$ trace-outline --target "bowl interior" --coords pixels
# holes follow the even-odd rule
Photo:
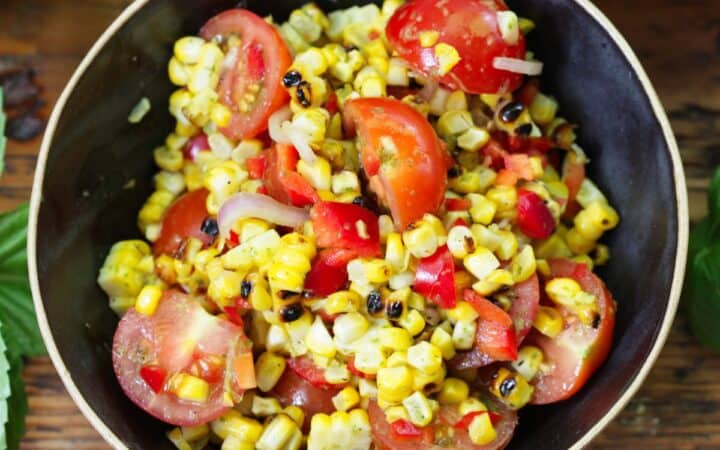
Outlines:
[[[80,78],[62,112],[50,142],[38,216],[36,254],[40,290],[52,335],[73,382],[98,417],[130,448],[173,449],[163,434],[167,427],[141,412],[127,400],[114,379],[110,351],[116,320],[95,280],[109,247],[117,240],[138,237],[135,215],[152,188],[152,149],[161,143],[173,125],[167,110],[167,99],[173,88],[167,80],[166,67],[176,37],[195,33],[208,17],[238,2],[217,0],[150,0],[111,37]],[[609,359],[578,396],[560,404],[524,410],[511,449],[554,449],[570,447],[604,416],[634,379],[651,349],[662,324],[668,302],[678,244],[678,220],[675,183],[670,149],[645,91],[631,65],[606,30],[575,2],[564,0],[510,0],[511,7],[537,23],[537,31],[530,35],[529,46],[544,63],[543,90],[558,96],[562,115],[579,125],[579,141],[591,159],[590,173],[622,215],[621,226],[605,238],[614,259],[599,271],[618,301],[618,318],[614,348]],[[244,6],[282,20],[304,0],[266,1],[249,0]],[[153,108],[139,125],[130,125],[125,118],[142,96],[149,97]],[[319,0],[325,11],[350,6],[351,0]]]

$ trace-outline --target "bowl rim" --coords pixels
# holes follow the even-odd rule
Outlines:
[[[620,50],[637,76],[649,101],[654,114],[663,131],[664,139],[671,157],[676,196],[678,233],[673,276],[666,309],[660,329],[649,353],[638,372],[615,403],[571,448],[579,450],[586,446],[619,414],[641,386],[658,357],[670,331],[680,298],[686,263],[689,226],[688,199],[684,172],[677,144],[665,111],[657,94],[639,60],[629,44],[608,18],[589,0],[572,0],[605,30]],[[119,450],[128,448],[121,440],[95,412],[79,391],[59,352],[51,331],[42,299],[37,270],[36,249],[38,214],[42,198],[42,188],[47,160],[58,122],[69,98],[79,80],[107,43],[127,21],[152,0],[134,0],[106,29],[92,46],[75,71],[55,104],[45,132],[37,160],[30,203],[27,246],[29,276],[36,313],[42,336],[51,359],[66,389],[82,413],[100,435],[114,448]]]

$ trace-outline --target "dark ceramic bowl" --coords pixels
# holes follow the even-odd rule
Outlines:
[[[172,449],[164,434],[167,427],[143,413],[124,396],[113,374],[110,348],[117,319],[94,280],[112,242],[137,237],[136,213],[151,189],[151,176],[154,170],[151,151],[173,126],[165,105],[173,88],[167,80],[166,67],[175,38],[196,32],[204,21],[219,11],[237,4],[234,0],[137,0],[109,27],[83,61],[54,108],[39,158],[32,198],[28,245],[34,298],[46,345],[67,389],[95,428],[116,448]],[[644,379],[664,342],[676,309],[683,275],[688,229],[686,192],[680,159],[667,118],[646,75],[629,46],[607,19],[587,0],[509,0],[513,8],[538,23],[528,45],[545,64],[543,87],[559,97],[563,114],[580,125],[580,142],[592,159],[590,173],[621,213],[621,226],[606,238],[614,259],[599,271],[618,300],[618,316],[614,347],[610,357],[582,391],[570,400],[552,406],[524,409],[510,449],[559,449],[586,445],[625,405]],[[258,13],[281,19],[306,0],[249,0],[246,6]],[[147,96],[154,107],[140,125],[130,125],[125,119],[139,98]],[[353,0],[319,0],[326,11],[351,5]],[[126,188],[127,181],[135,179],[134,188]]]

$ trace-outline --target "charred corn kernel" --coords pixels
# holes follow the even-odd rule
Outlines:
[[[518,352],[518,358],[512,362],[512,367],[527,380],[530,381],[534,378],[539,371],[544,358],[542,351],[537,347],[528,345],[524,345]]]
[[[416,336],[424,330],[425,326],[425,320],[420,312],[415,309],[410,309],[407,314],[402,315],[398,321],[398,324],[404,328],[408,332],[410,336]]]
[[[443,113],[439,118],[436,127],[438,134],[443,137],[455,136],[463,133],[473,126],[473,122],[472,117],[469,111],[465,110],[460,111],[456,110],[452,110]]]
[[[558,102],[553,97],[547,96],[539,92],[533,99],[530,105],[530,114],[534,122],[538,125],[543,126],[549,124],[555,117],[558,107]]]
[[[590,252],[596,246],[596,240],[588,239],[580,233],[578,229],[574,227],[575,228],[570,229],[565,236],[565,239],[567,243],[566,246],[569,250],[576,254],[585,254]]]
[[[458,407],[461,416],[467,415],[467,414],[475,412],[482,412],[487,411],[486,405],[478,399],[473,397],[469,397],[461,402]]]
[[[442,76],[448,73],[459,63],[461,58],[456,48],[448,44],[440,42],[434,46],[434,53],[438,61],[438,75]]]
[[[477,327],[477,323],[474,321],[470,322],[466,321],[460,321],[454,324],[452,336],[454,346],[458,350],[468,350],[472,348],[474,344]]]
[[[168,77],[172,83],[178,86],[184,86],[189,83],[190,75],[190,68],[174,57],[170,59],[168,66]]]
[[[385,409],[384,414],[385,412],[385,417],[387,422],[391,424],[398,420],[404,420],[409,421],[409,416],[407,411],[404,406],[400,405],[394,405],[396,406],[391,406]]]
[[[419,41],[421,46],[427,48],[432,47],[436,44],[438,40],[440,35],[438,31],[424,31],[419,34]]]
[[[464,257],[463,262],[466,269],[478,279],[482,279],[494,270],[500,267],[500,263],[493,253],[485,247],[478,246],[474,252]]]
[[[397,86],[408,86],[409,82],[408,69],[407,65],[402,58],[396,57],[389,58],[386,79],[388,85]]]
[[[347,290],[335,292],[329,295],[325,304],[325,311],[329,314],[334,315],[334,314],[354,312],[358,310],[362,300],[360,296],[355,292]]]
[[[268,392],[274,387],[284,372],[286,365],[286,359],[271,352],[265,352],[256,360],[255,369],[258,388],[263,392]]]
[[[519,243],[516,235],[512,231],[506,230],[499,230],[497,233],[499,241],[499,247],[495,250],[498,257],[502,260],[508,260],[512,258],[517,251]]]
[[[430,343],[441,350],[443,359],[448,360],[455,356],[456,353],[452,338],[452,337],[448,332],[441,328],[435,328],[432,334],[430,339]]]
[[[540,306],[533,322],[533,327],[535,328],[543,334],[551,338],[557,337],[563,329],[564,323],[562,316],[556,308],[545,306]]]
[[[172,392],[180,399],[192,402],[201,403],[206,402],[209,394],[209,384],[203,379],[188,374],[180,373],[173,376],[169,382]]]
[[[175,446],[179,450],[192,450],[192,448],[185,438],[183,438],[181,428],[175,428],[167,433],[167,437]]]
[[[471,207],[469,211],[473,221],[480,224],[487,225],[491,223],[494,217],[497,207],[495,203],[483,195],[474,193],[469,193],[466,198],[471,201]]]
[[[379,329],[379,344],[383,347],[391,350],[398,351],[407,350],[412,344],[412,338],[410,334],[406,329],[397,327],[388,327]]]
[[[279,413],[282,411],[282,407],[279,402],[276,398],[268,397],[262,397],[257,394],[253,396],[252,407],[251,411],[254,416],[259,417],[268,417]]]
[[[534,388],[528,384],[527,380],[522,376],[503,367],[499,369],[493,381],[491,388],[491,392],[504,402],[507,406],[513,409],[518,409],[526,405],[532,396]]]
[[[498,211],[506,211],[514,209],[517,201],[517,192],[514,186],[495,186],[486,192],[486,197],[497,205]]]
[[[404,245],[410,253],[417,258],[422,258],[430,256],[435,253],[439,245],[438,238],[432,226],[420,221],[418,226],[403,232],[402,236]]]
[[[464,381],[457,378],[446,378],[443,383],[437,398],[440,403],[444,405],[448,405],[459,404],[467,399],[469,395],[469,385]]]
[[[305,339],[306,347],[313,353],[330,358],[334,357],[337,350],[334,343],[333,339],[330,335],[321,318],[317,316],[308,333]]]
[[[497,434],[489,414],[482,414],[474,417],[468,427],[468,434],[473,444],[481,446],[489,444],[497,438]]]
[[[347,411],[353,408],[359,404],[360,400],[360,396],[357,390],[354,387],[348,386],[339,391],[332,399],[332,403],[337,411]]]
[[[183,153],[179,150],[170,150],[169,148],[162,146],[164,147],[157,147],[153,153],[154,159],[157,166],[166,171],[172,172],[176,172],[182,169],[183,165]]]
[[[163,293],[160,287],[156,286],[144,286],[138,295],[135,304],[135,309],[140,313],[146,316],[152,316],[156,310]]]
[[[307,445],[308,450],[364,450],[369,449],[372,443],[371,428],[367,412],[361,409],[355,409],[349,412],[337,411],[331,415],[319,414],[314,415],[311,422]]]
[[[458,136],[457,144],[461,149],[473,152],[480,150],[483,147],[489,142],[490,136],[487,130],[475,126],[471,126]]]
[[[610,257],[610,251],[608,246],[603,244],[598,244],[595,249],[594,260],[593,260],[595,265],[601,266],[605,264],[609,261]]]
[[[356,192],[360,192],[360,184],[356,173],[352,171],[344,170],[331,176],[331,189],[334,194],[341,194],[348,191]]]
[[[580,235],[589,240],[596,240],[601,236],[603,232],[611,229],[617,226],[619,219],[617,212],[607,203],[596,201],[589,205],[577,214],[574,220],[575,227]]]
[[[589,325],[593,324],[598,318],[600,312],[598,303],[595,296],[582,290],[582,287],[573,278],[555,278],[546,283],[545,290],[552,301],[558,305],[568,308],[576,314],[584,324]]]
[[[383,368],[377,371],[377,393],[378,397],[383,399],[388,402],[395,403],[399,403],[408,396],[412,394],[413,380],[411,370],[406,366],[401,366],[397,367]]]
[[[528,279],[536,272],[536,266],[537,268],[535,257],[532,246],[528,245],[524,245],[520,251],[513,257],[510,269],[514,282],[519,283]]]
[[[287,331],[282,326],[278,325],[271,325],[268,330],[266,340],[266,347],[268,351],[277,352],[282,352],[286,351],[289,341],[289,337]]]
[[[434,345],[426,341],[422,341],[407,349],[408,359],[408,364],[425,373],[434,373],[441,369],[443,363],[442,356],[442,351]]]
[[[429,425],[432,421],[434,416],[432,408],[426,396],[420,392],[414,392],[413,394],[404,399],[402,403],[408,413],[409,421],[415,425],[421,427]]]
[[[380,369],[383,365],[386,359],[385,355],[379,348],[371,346],[361,348],[359,352],[355,354],[354,364],[357,369],[369,375],[377,374]]]
[[[468,322],[476,320],[479,316],[479,315],[473,306],[469,303],[465,301],[459,301],[454,308],[446,309],[446,313],[449,320],[453,324],[457,322],[464,321]]]
[[[262,434],[256,444],[257,450],[282,450],[286,444],[293,436],[298,427],[289,417],[283,414],[277,414],[265,427]]]

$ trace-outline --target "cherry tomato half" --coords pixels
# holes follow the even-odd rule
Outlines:
[[[169,207],[164,216],[159,237],[153,245],[155,255],[163,254],[172,255],[188,237],[198,238],[205,245],[211,244],[215,237],[202,231],[202,225],[209,215],[206,208],[207,190],[203,188],[182,195]]]
[[[469,93],[506,93],[517,89],[523,81],[523,75],[493,68],[493,62],[496,57],[525,59],[525,38],[520,34],[516,44],[510,45],[503,39],[498,24],[497,13],[508,9],[503,0],[415,0],[400,7],[389,20],[386,29],[386,34],[393,48],[416,70],[453,89],[459,89]],[[447,74],[439,75],[439,61],[434,49],[438,42],[453,46],[459,54],[460,60]],[[421,32],[439,32],[437,43],[424,48],[420,42]]]
[[[335,407],[332,401],[332,397],[338,394],[339,389],[324,389],[316,387],[308,381],[299,375],[294,370],[286,369],[278,382],[273,388],[271,395],[279,401],[284,406],[294,405],[302,408],[305,413],[305,419],[303,427],[304,431],[308,432],[312,416],[319,413],[330,414],[335,411]]]
[[[478,349],[482,353],[489,356],[493,361],[514,361],[517,357],[517,340],[513,322],[510,316],[505,311],[471,289],[466,289],[463,293],[464,299],[470,303],[479,314],[475,342]]]
[[[233,113],[229,125],[221,130],[224,134],[233,139],[252,138],[268,128],[267,118],[285,103],[288,97],[287,91],[281,86],[281,81],[292,61],[291,55],[283,39],[273,26],[252,12],[242,9],[229,9],[210,19],[200,31],[200,35],[208,41],[218,36],[225,38],[233,35],[241,38],[239,47],[229,49],[227,55],[234,55],[234,61],[228,56],[225,63],[235,63],[223,70],[218,88],[220,99]],[[255,98],[248,102],[249,97]]]
[[[279,201],[287,204],[300,207],[312,204],[319,200],[319,196],[309,182],[296,171],[296,167],[299,157],[294,147],[286,145],[278,144],[265,152],[266,159],[263,179],[266,188],[270,196]]]

